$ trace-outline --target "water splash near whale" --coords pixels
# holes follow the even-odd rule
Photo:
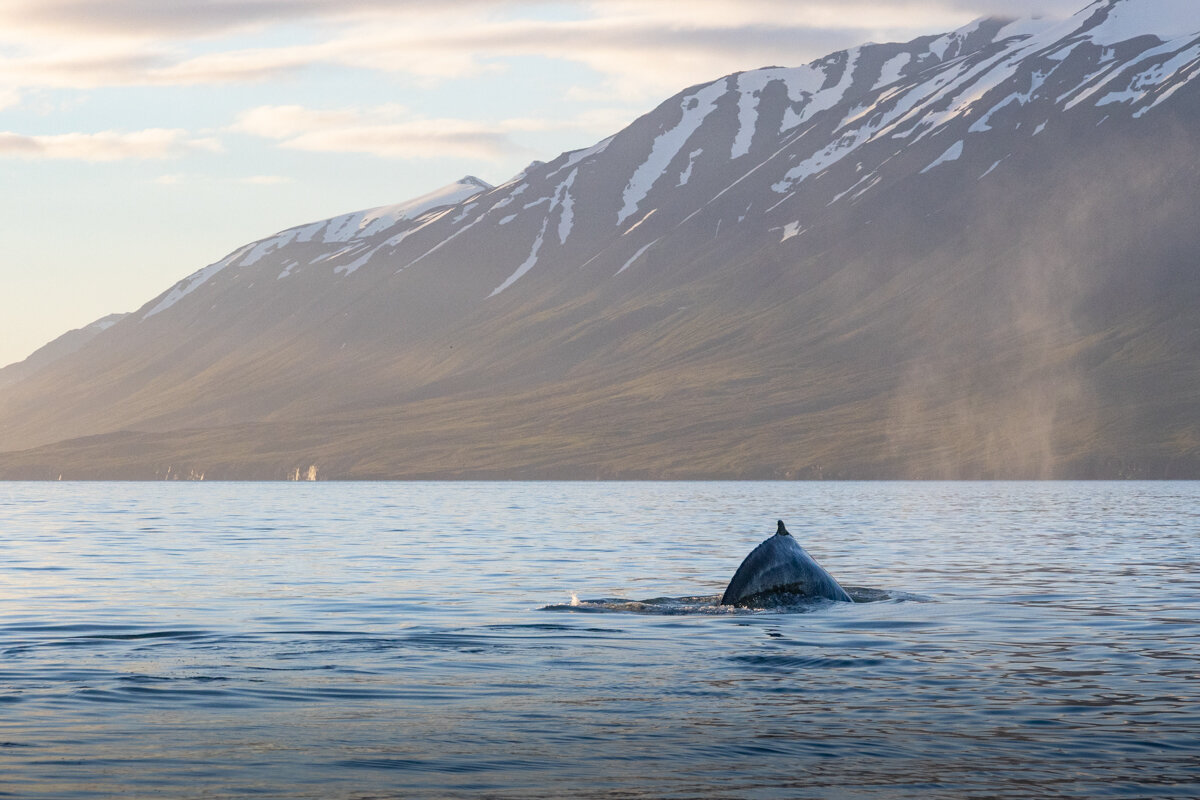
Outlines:
[[[723,594],[674,597],[659,597],[640,600],[621,598],[603,598],[582,600],[572,591],[569,603],[547,605],[540,610],[591,613],[617,612],[660,615],[727,615],[759,612],[808,613],[841,603],[862,603],[914,601],[923,602],[927,599],[904,592],[863,587],[843,587],[798,544],[779,519],[775,535],[761,543],[743,560]]]
[[[724,616],[769,613],[811,613],[830,608],[837,604],[826,599],[782,594],[776,596],[777,601],[774,605],[757,607],[721,605],[721,595],[661,597],[645,599],[609,598],[581,599],[573,594],[571,602],[547,605],[538,610],[547,611],[585,613],[626,613],[669,616],[690,615]],[[929,602],[928,598],[907,592],[865,587],[843,586],[854,603],[909,602]]]

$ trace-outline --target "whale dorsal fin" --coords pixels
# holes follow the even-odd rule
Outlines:
[[[789,532],[786,528],[782,520],[777,520],[777,530],[775,535],[790,536]]]

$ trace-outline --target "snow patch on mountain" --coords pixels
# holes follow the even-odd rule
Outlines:
[[[1158,91],[1154,101],[1133,114],[1133,118],[1140,118],[1152,109],[1160,105],[1190,82],[1200,71],[1200,45],[1191,49],[1190,56],[1191,60],[1187,66],[1186,70],[1182,69],[1172,76],[1171,85],[1164,91]],[[1162,82],[1155,89],[1160,90],[1168,82]]]
[[[920,129],[918,139],[936,130],[971,107],[987,89],[980,87],[972,95],[947,109],[942,106],[950,103],[998,63],[1006,62],[1012,57],[1003,54],[979,67],[966,63],[960,64],[915,84],[902,84],[886,92],[873,103],[852,109],[843,121],[832,142],[791,168],[772,188],[776,193],[785,194],[807,179],[824,171],[878,136],[889,135],[894,138],[905,138]],[[996,75],[992,81],[999,82],[1003,76]],[[931,108],[943,109],[930,115]]]
[[[256,246],[252,243],[234,252],[225,258],[198,271],[179,283],[165,294],[160,301],[142,316],[143,321],[168,309],[207,282],[224,269]]]
[[[320,241],[331,244],[349,242],[356,239],[368,238],[405,221],[415,220],[436,209],[448,206],[456,206],[484,191],[493,187],[474,176],[466,176],[458,181],[402,203],[353,212],[284,231],[258,243],[242,266],[250,266],[266,255],[292,242],[308,243],[321,236]]]
[[[347,276],[353,273],[366,264],[384,245],[382,244],[368,250],[363,254],[353,261],[347,264],[338,266],[334,268],[334,273],[340,273]]]
[[[1116,103],[1136,103],[1155,93],[1168,84],[1174,84],[1155,101],[1154,106],[1168,97],[1200,71],[1200,45],[1194,45],[1175,54],[1169,60],[1154,65],[1134,75],[1130,80],[1127,88],[1108,92],[1095,103],[1097,107]]]
[[[811,66],[786,71],[785,81],[792,104],[803,104],[800,109],[788,108],[781,124],[780,133],[792,130],[817,114],[834,107],[843,99],[845,92],[852,83],[861,48],[853,48],[835,56],[844,56],[846,62],[837,84],[830,88],[822,88],[828,79],[830,70],[836,67],[836,62],[827,59],[819,68]]]
[[[912,141],[917,141],[938,130],[950,122],[964,116],[975,108],[989,92],[1011,77],[1018,66],[1023,48],[1019,47],[975,67],[965,63],[952,79],[910,111],[896,119],[894,126],[899,127],[910,123],[906,136],[914,132],[918,134]],[[934,111],[944,106],[944,110]]]
[[[883,64],[878,82],[878,86],[886,86],[895,82],[901,78],[903,69],[911,63],[913,57],[911,53],[906,52],[895,55]]]
[[[451,213],[452,209],[446,209],[438,213],[433,214],[422,220],[420,224],[416,226],[403,231],[393,236],[386,240],[385,245],[391,247],[397,247],[407,238],[412,235],[417,233],[442,219]]]
[[[985,177],[993,172],[1007,157],[1007,156],[998,160],[993,163],[986,171],[981,174],[977,180],[981,180]]]
[[[264,257],[290,243],[298,235],[299,229],[290,229],[268,239],[258,242],[240,262],[239,266],[251,266],[259,261]]]
[[[230,264],[249,268],[291,244],[310,244],[319,236],[322,243],[347,245],[332,252],[320,253],[308,263],[315,264],[361,253],[370,246],[362,240],[405,221],[415,220],[439,208],[454,207],[490,188],[488,184],[472,176],[467,176],[458,181],[402,203],[355,212],[289,229],[241,248],[222,260],[198,272],[171,290],[155,307],[145,314],[144,319],[165,311]],[[374,247],[353,262],[335,268],[335,273],[349,275],[365,264],[380,247]],[[393,248],[408,235],[424,227],[424,223],[387,240]],[[298,261],[280,271],[277,280],[291,276]],[[472,210],[469,205],[460,215],[464,217]]]
[[[627,236],[643,224],[647,220],[656,213],[657,209],[651,209],[626,230],[621,236]]]
[[[369,247],[369,244],[362,242],[355,242],[334,251],[321,254],[308,263],[311,265],[331,261],[349,255],[361,252],[365,248]]]
[[[804,232],[799,220],[788,223],[788,224],[783,227],[780,243],[784,242],[799,235]]]
[[[468,223],[461,226],[446,238],[440,241],[417,257],[398,269],[397,273],[413,266],[447,245],[454,240],[468,231],[488,217],[489,213],[495,210],[495,205]],[[452,208],[441,212],[440,216],[444,216],[452,212]],[[432,224],[435,220],[429,220],[428,224]]]
[[[82,333],[93,337],[110,329],[130,314],[126,312],[119,312],[107,315],[81,328],[70,331],[67,333]]]
[[[689,181],[695,164],[698,157],[703,154],[703,149],[702,148],[689,152],[689,160],[687,165],[681,173],[677,185],[679,187],[686,185]]]
[[[1032,74],[1029,90],[1021,92],[1015,92],[994,105],[970,126],[969,132],[974,133],[985,132],[991,130],[990,120],[993,115],[1013,104],[1026,105],[1036,96],[1038,91],[1044,83],[1048,73],[1039,71]]]
[[[573,227],[574,219],[574,202],[570,190],[578,173],[578,169],[574,169],[566,180],[556,188],[555,203],[560,209],[560,215],[558,231],[560,244],[565,244]]]
[[[617,224],[621,224],[638,209],[639,204],[647,196],[654,184],[663,174],[670,163],[706,119],[716,108],[717,100],[727,92],[727,80],[723,79],[702,87],[679,100],[682,115],[678,123],[655,138],[648,156],[633,173],[623,193],[623,205],[618,214]]]
[[[528,257],[505,281],[494,289],[488,296],[489,298],[498,295],[522,277],[536,264],[539,253],[543,243],[549,222],[549,215],[547,215],[543,222],[541,229],[534,242]]]
[[[739,127],[732,144],[730,158],[735,159],[749,153],[754,134],[757,128],[758,112],[761,91],[765,84],[761,79],[754,80],[754,73],[742,73],[736,77],[738,94],[738,119]],[[693,159],[688,162],[688,171],[689,175]]]
[[[368,237],[392,226],[401,221],[416,219],[428,211],[441,207],[458,205],[492,186],[473,176],[466,176],[458,181],[403,203],[375,208],[338,218],[339,224],[331,224],[325,235],[325,242],[346,241],[351,238]]]
[[[964,118],[972,120],[968,132],[981,135],[994,129],[994,115],[1015,104],[1026,105],[1039,98],[1044,84],[1069,62],[1077,69],[1080,59],[1069,59],[1080,46],[1089,42],[1106,46],[1152,31],[1175,41],[1130,57],[1120,58],[1110,49],[1089,56],[1093,65],[1053,100],[1068,110],[1082,104],[1159,103],[1200,72],[1200,46],[1179,38],[1192,36],[1200,27],[1200,13],[1194,0],[1112,0],[1100,9],[1096,3],[1066,21],[1024,20],[999,27],[995,40],[1003,48],[985,57],[953,57],[971,32],[979,29],[980,23],[933,41],[928,47],[937,58],[949,59],[944,66],[925,73],[920,80],[899,80],[889,89],[887,62],[878,84],[882,93],[849,110],[831,142],[793,166],[772,188],[779,194],[789,194],[803,181],[821,173],[870,142],[885,138],[905,140],[911,145]],[[1011,86],[1032,57],[1046,65],[1032,72],[1025,86],[1015,86],[996,99],[997,88]],[[1125,79],[1130,64],[1145,64],[1135,76]],[[1142,116],[1152,105],[1135,112],[1134,117]],[[945,158],[927,166],[926,170],[951,159]]]
[[[1200,35],[1200,7],[1195,0],[1112,0],[1111,4],[1098,14],[1104,14],[1102,21],[1087,32],[1093,42],[1102,46],[1111,46],[1143,35],[1152,35],[1164,41],[1186,37]]]
[[[617,271],[614,276],[621,274],[633,264],[648,250],[659,241],[656,238],[655,240],[645,245],[636,251]]]
[[[951,145],[946,151],[933,162],[921,170],[919,174],[925,174],[940,165],[949,162],[958,160],[961,156],[963,152],[963,142],[960,140]]]
[[[325,228],[329,220],[323,220],[296,228],[296,237],[295,241],[299,243],[308,243]]]
[[[607,249],[623,235],[637,251],[615,274],[625,272],[650,246],[640,242],[711,212],[712,236],[722,236],[720,225],[770,214],[788,204],[852,202],[892,177],[888,162],[925,141],[915,166],[925,174],[966,154],[1012,152],[1001,137],[1037,135],[1063,111],[1111,106],[1114,115],[1141,117],[1200,74],[1199,0],[1099,0],[1066,20],[980,20],[946,35],[922,37],[906,44],[862,45],[796,68],[772,67],[739,73],[685,91],[631,127],[588,148],[564,153],[548,163],[536,161],[509,182],[495,188],[471,176],[406,202],[347,214],[284,231],[248,246],[174,287],[146,316],[168,309],[226,265],[269,265],[279,280],[294,275],[301,262],[327,265],[321,273],[348,276],[375,262],[400,272],[436,253],[452,259],[462,246],[488,253],[488,236],[502,240],[513,261],[529,253],[489,296],[504,292],[541,262],[548,266],[568,243],[585,267],[606,251],[616,267],[629,251]],[[792,206],[771,221],[784,242],[802,233]],[[768,187],[780,196],[726,209],[724,200]],[[579,225],[586,215],[614,213],[616,227]],[[982,179],[1000,166],[990,158],[970,169]],[[610,151],[613,141],[622,141],[621,158]],[[1159,38],[1127,44],[1148,32]]]
[[[564,171],[573,167],[583,161],[604,152],[616,137],[616,134],[602,140],[591,147],[574,151],[570,151],[565,154],[567,156],[566,161],[553,172],[546,177],[551,178]]]
[[[1125,71],[1126,63],[1118,64],[1123,69],[1111,68],[1097,80],[1090,82],[1084,90],[1075,95],[1065,107],[1069,109],[1100,96],[1093,105],[1098,107],[1116,102],[1137,104],[1160,90],[1164,85],[1175,82],[1182,78],[1182,82],[1189,80],[1197,71],[1200,46],[1195,45],[1181,49],[1179,43],[1169,43],[1145,52],[1137,58],[1138,65],[1151,64],[1125,83],[1113,85],[1119,78],[1107,79]]]

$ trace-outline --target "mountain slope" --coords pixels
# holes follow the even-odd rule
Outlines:
[[[686,90],[598,145],[537,164],[498,188],[469,178],[415,202],[301,226],[250,244],[176,285],[80,349],[0,392],[0,450],[39,449],[0,457],[0,475],[155,477],[166,471],[215,477],[281,477],[316,464],[322,477],[501,476],[771,477],[1002,477],[1200,475],[1197,349],[1200,239],[1193,225],[1200,133],[1200,13],[1186,0],[1107,0],[1063,22],[984,20],[950,34],[842,51],[805,67],[744,72]]]
[[[14,363],[0,369],[0,387],[17,382],[40,370],[45,368],[62,358],[76,352],[101,333],[114,325],[126,315],[122,313],[113,313],[106,316],[82,328],[70,330],[41,347],[21,362]]]

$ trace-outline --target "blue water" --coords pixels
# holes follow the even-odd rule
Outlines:
[[[1200,483],[628,483],[100,484],[0,484],[0,797],[53,798],[797,798],[1200,797]],[[719,594],[746,552],[773,532],[778,517],[839,581],[885,600],[777,611],[728,611],[704,605],[703,597]],[[649,599],[701,598],[651,606],[587,603],[599,598]]]

